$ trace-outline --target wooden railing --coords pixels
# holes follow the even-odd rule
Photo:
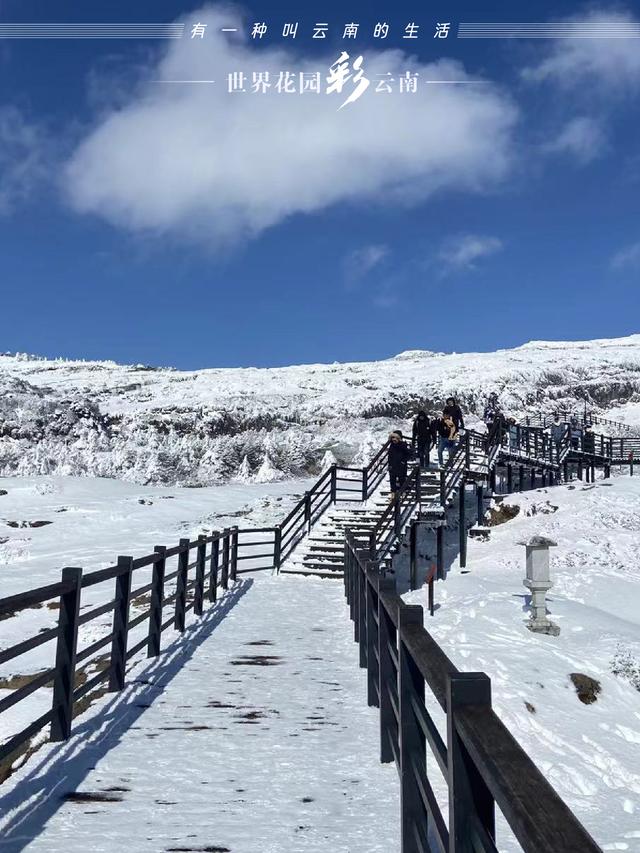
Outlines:
[[[0,701],[0,714],[23,701],[41,687],[52,685],[52,707],[0,746],[0,762],[10,758],[42,728],[49,726],[51,741],[65,740],[70,736],[75,703],[105,683],[109,692],[123,690],[127,661],[144,652],[148,658],[160,655],[162,633],[170,627],[181,633],[185,630],[185,616],[191,609],[196,617],[203,616],[206,603],[216,602],[219,586],[225,591],[242,571],[256,571],[255,567],[237,569],[240,559],[261,559],[261,554],[239,555],[239,542],[248,532],[259,535],[264,531],[230,528],[192,541],[184,537],[176,547],[157,546],[152,554],[137,559],[122,555],[113,566],[87,573],[80,568],[64,568],[59,582],[0,599],[0,620],[48,602],[57,602],[59,607],[58,624],[0,651],[0,665],[14,660],[52,641],[56,642],[55,657],[50,666]],[[79,646],[80,629],[112,612],[112,631],[85,645]],[[83,591],[98,585],[110,586],[112,591],[106,602],[81,613]],[[128,635],[146,621],[148,626],[142,637],[131,645]],[[77,676],[86,673],[100,659],[105,665],[95,674],[81,681]],[[144,568],[151,572],[151,580],[134,588],[134,582]],[[132,602],[143,602],[140,613],[132,617]],[[247,548],[264,547],[264,540],[245,542]],[[168,564],[173,558],[177,566],[168,572]]]
[[[568,425],[563,425],[563,433],[560,442],[554,441],[550,434],[539,427],[516,425],[512,427],[502,421],[500,425],[500,432],[498,444],[498,450],[503,456],[507,456],[517,459],[522,458],[532,462],[556,467],[562,464],[571,450],[570,432]]]
[[[586,426],[600,425],[633,435],[637,433],[637,428],[622,422],[613,420],[588,412],[579,413],[565,409],[557,409],[552,416],[539,413],[528,415],[525,420],[527,425],[540,426],[544,428],[549,427],[552,423],[556,412],[560,417],[566,424],[572,419],[576,419],[582,428]]]
[[[500,810],[525,853],[602,853],[600,849],[492,709],[490,680],[484,672],[465,673],[458,670],[423,626],[423,607],[406,605],[395,592],[395,583],[381,573],[379,563],[369,560],[369,552],[358,550],[356,540],[348,533],[345,540],[345,593],[359,649],[360,666],[367,671],[367,703],[380,709],[380,761],[395,762],[400,779],[401,843],[402,853],[497,853],[495,807]],[[446,821],[434,791],[432,780],[437,767],[448,787],[448,813]],[[443,737],[426,699],[427,689],[441,708]]]

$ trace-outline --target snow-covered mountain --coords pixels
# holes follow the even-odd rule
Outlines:
[[[115,477],[141,483],[214,484],[232,479],[265,481],[318,472],[328,452],[341,462],[363,462],[390,427],[408,426],[407,419],[419,409],[439,411],[448,395],[456,396],[465,411],[480,414],[489,393],[497,392],[503,409],[517,416],[536,409],[551,411],[557,406],[583,408],[585,401],[592,411],[607,412],[620,419],[638,422],[640,395],[640,334],[624,338],[577,342],[531,342],[520,347],[488,353],[448,354],[416,350],[379,362],[321,364],[268,369],[212,369],[188,371],[104,362],[49,360],[20,354],[0,356],[0,474],[66,474]]]

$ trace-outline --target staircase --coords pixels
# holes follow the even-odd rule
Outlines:
[[[344,542],[348,530],[363,550],[369,550],[370,559],[390,561],[398,548],[411,521],[417,518],[434,527],[445,525],[446,509],[452,505],[458,485],[464,476],[485,478],[489,469],[484,439],[476,433],[469,432],[442,469],[431,467],[422,469],[415,463],[410,464],[406,483],[392,503],[385,478],[366,500],[328,510],[291,553],[290,558],[280,567],[281,574],[295,574],[325,578],[342,578],[344,569]]]
[[[294,508],[277,530],[278,549],[275,564],[280,573],[332,578],[343,578],[346,534],[351,533],[360,550],[366,552],[370,560],[389,565],[412,521],[417,520],[434,528],[446,526],[446,513],[466,483],[485,484],[496,490],[496,471],[506,472],[511,487],[513,468],[520,468],[519,487],[523,488],[522,468],[530,468],[532,485],[535,472],[542,471],[543,483],[556,483],[576,472],[581,476],[583,464],[607,470],[625,456],[640,458],[640,438],[612,438],[600,435],[593,435],[593,445],[575,447],[567,424],[561,442],[556,445],[545,430],[546,422],[541,416],[539,425],[521,425],[511,435],[503,422],[496,422],[487,435],[468,429],[443,467],[430,466],[422,469],[415,463],[410,463],[407,481],[391,502],[387,484],[387,442],[383,445],[368,465],[361,469],[333,465]]]

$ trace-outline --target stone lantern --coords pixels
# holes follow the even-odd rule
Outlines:
[[[546,613],[546,593],[553,585],[550,579],[549,560],[549,547],[557,546],[557,542],[542,536],[533,536],[527,541],[517,542],[526,547],[526,577],[523,583],[531,591],[531,616],[526,626],[534,632],[557,636],[560,632],[560,628],[548,619]]]

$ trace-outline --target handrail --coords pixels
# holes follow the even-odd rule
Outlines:
[[[458,486],[468,467],[469,436],[469,432],[465,432],[464,440],[458,443],[454,453],[449,458],[446,464],[440,474],[440,502],[443,509]]]
[[[420,481],[421,471],[420,467],[415,467],[407,477],[404,483],[393,499],[385,509],[369,534],[369,549],[370,559],[382,559],[388,552],[394,541],[401,533],[407,519],[420,502]]]
[[[557,414],[566,422],[575,417],[583,427],[588,425],[601,424],[614,427],[632,434],[636,428],[623,422],[612,420],[590,412],[584,413],[580,413],[566,409],[558,409],[554,411],[554,415],[549,415],[541,413],[526,416],[527,423],[532,425],[539,424],[544,427],[549,426],[552,418]]]
[[[492,709],[490,678],[484,673],[460,672],[424,627],[422,606],[406,605],[395,590],[395,581],[384,576],[379,562],[364,560],[369,556],[358,549],[355,539],[346,534],[344,590],[360,655],[360,666],[366,670],[367,704],[379,708],[381,762],[395,762],[402,781],[401,812],[402,850],[430,850],[430,835],[442,851],[497,852],[495,810],[497,806],[525,853],[603,853],[599,847]],[[445,821],[431,783],[431,768],[438,764],[448,788],[449,820]],[[441,737],[424,694],[427,687],[447,716],[446,741]]]

